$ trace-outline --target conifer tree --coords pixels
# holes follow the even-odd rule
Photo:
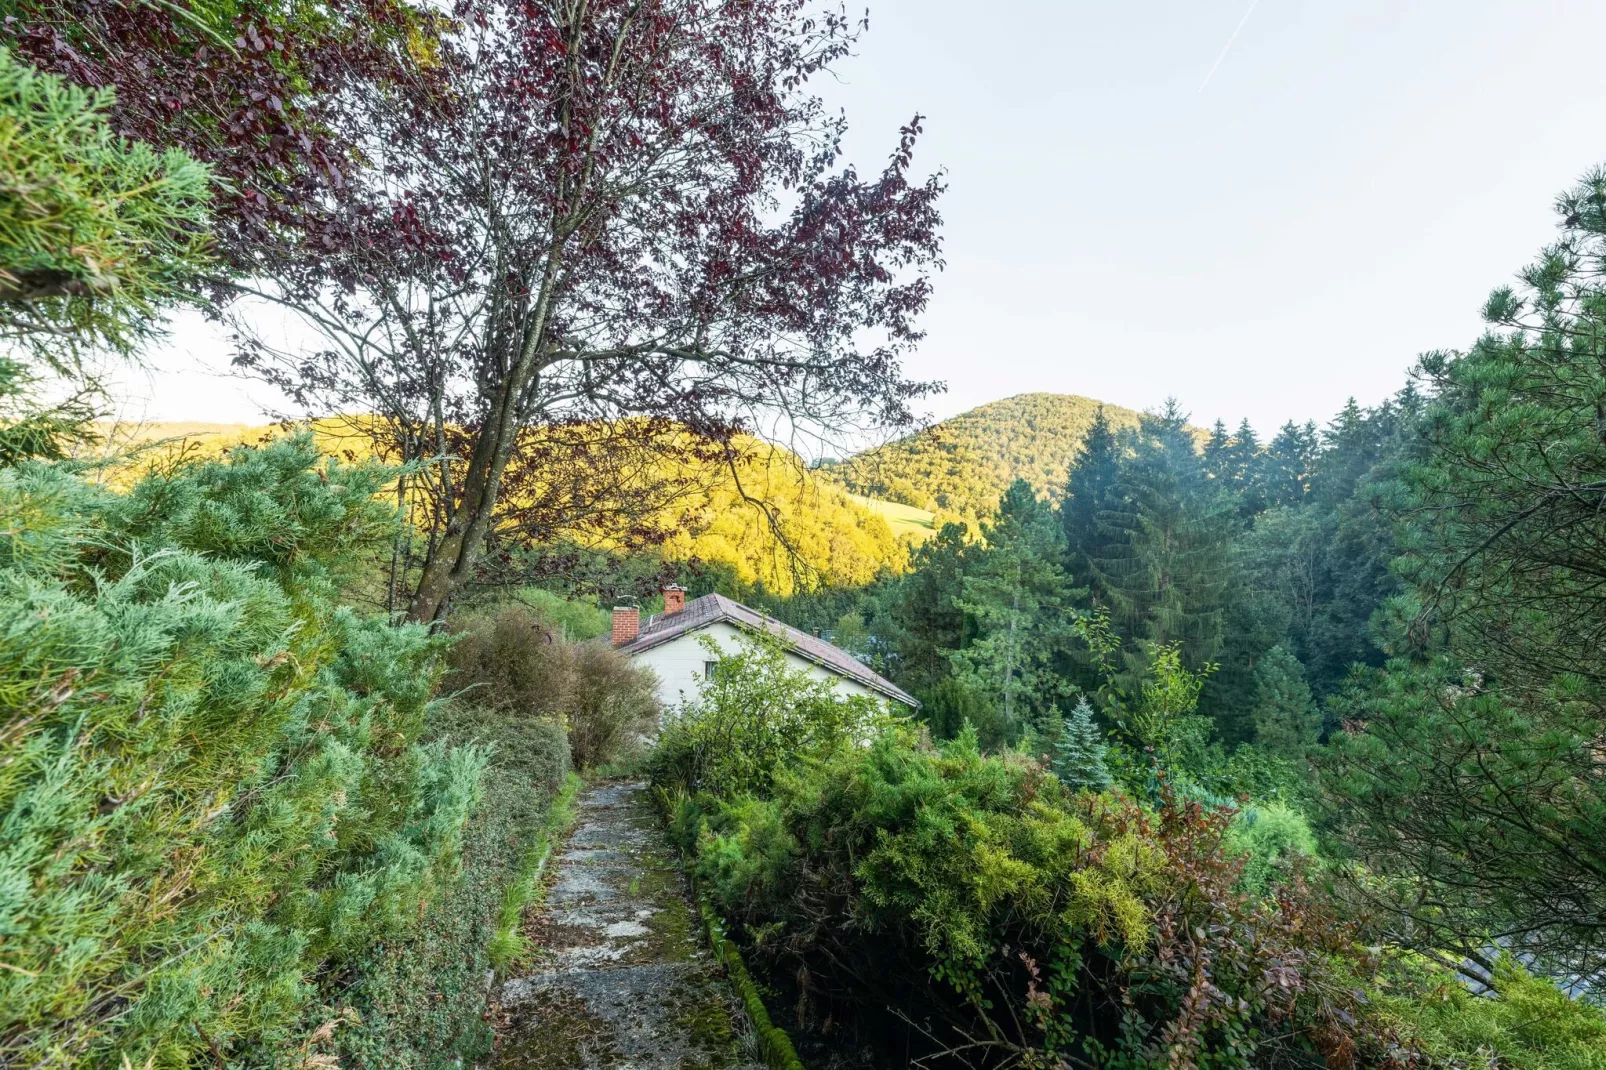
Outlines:
[[[1181,642],[1188,662],[1203,663],[1215,658],[1223,639],[1223,611],[1230,578],[1228,550],[1237,523],[1229,504],[1206,479],[1182,413],[1173,403],[1161,415],[1146,417],[1132,457],[1122,460],[1117,486],[1098,522],[1107,543],[1092,563],[1094,580],[1107,598],[1113,624],[1129,644],[1140,640],[1159,645]]]
[[[1317,437],[1314,423],[1300,425],[1288,420],[1268,446],[1265,457],[1265,482],[1268,505],[1299,505],[1305,502],[1312,489],[1311,477],[1315,466],[1317,450]]]
[[[1409,594],[1390,601],[1384,617],[1403,649],[1444,654],[1429,664],[1394,661],[1346,696],[1353,713],[1333,742],[1325,780],[1331,787],[1331,827],[1342,832],[1369,870],[1411,890],[1395,906],[1413,931],[1444,948],[1456,937],[1476,951],[1500,938],[1598,983],[1606,973],[1606,856],[1606,779],[1601,776],[1600,743],[1606,712],[1606,364],[1601,360],[1606,327],[1606,169],[1597,169],[1556,203],[1562,232],[1521,275],[1521,287],[1496,289],[1482,311],[1491,328],[1465,352],[1424,354],[1417,374],[1432,386],[1432,400],[1398,399],[1421,412],[1411,420],[1416,451],[1380,497],[1394,514],[1403,551],[1392,566]]]
[[[1279,644],[1264,654],[1254,669],[1255,699],[1253,714],[1257,742],[1274,753],[1287,757],[1298,757],[1317,743],[1321,719],[1305,679],[1303,667],[1295,656]]]
[[[1207,475],[1224,488],[1230,487],[1232,472],[1230,457],[1232,441],[1224,421],[1218,418],[1214,423],[1211,433],[1202,450],[1202,459]]]
[[[994,696],[1007,726],[1047,715],[1066,686],[1055,662],[1070,645],[1069,615],[1063,607],[1080,593],[1072,590],[1062,567],[1063,534],[1052,512],[1025,480],[1017,480],[1001,499],[997,520],[984,528],[985,549],[970,556],[963,585],[962,607],[976,630],[975,637],[949,656],[956,676],[970,689]]]
[[[36,71],[0,46],[0,306],[0,344],[13,345],[56,372],[77,372],[80,352],[105,346],[125,351],[151,332],[160,305],[174,301],[205,267],[210,174],[179,150],[160,151],[116,136],[106,116],[114,101],[109,91],[92,92]]]
[[[1091,560],[1098,556],[1104,545],[1104,538],[1098,523],[1099,512],[1107,507],[1109,495],[1116,483],[1120,449],[1117,438],[1106,416],[1104,408],[1100,406],[1084,441],[1082,450],[1069,474],[1060,513],[1067,551],[1067,567],[1073,580],[1092,584]],[[1099,598],[1097,587],[1092,587],[1093,598]]]
[[[1247,517],[1257,514],[1266,507],[1263,482],[1263,458],[1258,436],[1246,417],[1241,420],[1233,437],[1225,459],[1231,485],[1239,500],[1240,512]]]
[[[967,550],[965,526],[960,523],[945,523],[937,535],[916,547],[910,554],[910,571],[888,592],[878,621],[895,653],[898,681],[914,692],[925,692],[950,676],[948,653],[961,648],[966,637],[965,611],[958,603],[962,599]]]
[[[1105,761],[1106,747],[1100,736],[1093,711],[1085,695],[1081,695],[1071,713],[1064,717],[1056,745],[1053,770],[1061,782],[1070,788],[1103,791],[1110,787],[1112,780]]]

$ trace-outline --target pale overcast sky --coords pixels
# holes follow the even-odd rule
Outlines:
[[[854,123],[848,153],[865,172],[880,168],[901,124],[917,110],[928,117],[916,165],[947,170],[945,269],[926,320],[929,336],[908,371],[951,385],[931,406],[939,417],[1022,391],[1072,392],[1142,409],[1175,394],[1199,423],[1248,416],[1264,434],[1287,418],[1326,420],[1350,394],[1369,404],[1396,390],[1418,351],[1466,346],[1481,329],[1476,313],[1489,289],[1506,281],[1554,234],[1553,196],[1606,157],[1606,78],[1592,51],[1606,33],[1606,3],[1592,0],[901,0],[873,0],[869,35],[824,92]],[[187,322],[136,389],[129,413],[155,419],[252,420],[252,392],[202,369],[224,364],[223,344]]]

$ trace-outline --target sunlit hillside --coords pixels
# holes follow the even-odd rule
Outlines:
[[[734,477],[721,466],[711,464],[691,481],[700,488],[693,498],[681,497],[672,507],[675,531],[661,549],[668,559],[730,566],[738,580],[784,596],[817,583],[850,587],[867,583],[886,569],[901,570],[908,561],[908,541],[931,533],[931,514],[907,506],[850,495],[833,482],[807,470],[793,454],[777,447],[755,446]],[[107,471],[106,481],[118,484],[182,451],[207,455],[284,433],[279,427],[193,422],[106,426],[101,453],[127,458]],[[314,426],[321,447],[332,453],[350,452],[357,443],[341,423]]]
[[[935,513],[902,503],[855,494],[849,494],[851,500],[885,519],[895,536],[908,538],[918,542],[936,533]]]
[[[990,514],[1004,491],[1015,478],[1024,478],[1056,501],[1083,440],[1101,403],[1088,397],[1030,392],[982,405],[907,437],[866,452],[832,468],[833,475],[854,492],[936,513],[939,520],[960,518],[970,520]],[[1132,410],[1105,404],[1107,420],[1117,429],[1137,427],[1140,414]]]

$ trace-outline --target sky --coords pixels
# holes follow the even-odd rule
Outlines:
[[[1199,424],[1248,417],[1263,434],[1289,419],[1326,421],[1350,396],[1371,405],[1398,389],[1419,352],[1468,346],[1482,329],[1477,312],[1491,288],[1506,283],[1555,235],[1554,197],[1606,154],[1606,79],[1591,49],[1606,33],[1606,3],[1582,0],[873,0],[861,47],[818,90],[851,121],[846,155],[865,173],[881,167],[911,115],[926,116],[915,167],[946,173],[944,268],[924,322],[928,336],[905,367],[911,377],[948,383],[927,406],[937,418],[1019,392],[1075,392],[1133,408],[1156,407],[1173,395]],[[146,371],[127,380],[127,418],[253,421],[266,394],[226,375],[227,341],[196,318],[182,317]]]

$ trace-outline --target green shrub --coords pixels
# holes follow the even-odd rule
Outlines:
[[[406,930],[449,882],[487,758],[483,748],[418,742],[445,641],[416,626],[390,626],[339,607],[333,595],[394,519],[374,495],[390,477],[385,468],[320,462],[309,435],[148,476],[126,497],[96,488],[60,466],[29,464],[0,473],[0,825],[0,1054],[11,1064],[188,1067],[223,1053],[239,1064],[270,1063],[333,1017],[323,986],[356,966],[371,946]]]
[[[448,684],[460,690],[466,701],[524,719],[548,719],[567,727],[573,766],[588,770],[620,759],[656,726],[659,715],[655,678],[607,645],[595,642],[565,643],[540,616],[525,606],[509,605],[485,614],[467,616],[452,623],[458,640],[450,655],[452,671]]]
[[[1316,857],[1317,851],[1315,836],[1307,819],[1298,811],[1277,803],[1256,803],[1241,809],[1228,827],[1225,843],[1228,853],[1242,857],[1242,885],[1254,894],[1263,894],[1275,882],[1287,876],[1295,863],[1300,859]]]
[[[1394,978],[1394,990],[1409,995],[1384,997],[1384,1007],[1399,1019],[1434,1065],[1482,1070],[1606,1070],[1606,1011],[1587,1001],[1570,998],[1551,981],[1530,975],[1508,956],[1496,963],[1488,996],[1473,995],[1459,979],[1435,967],[1411,964]]]
[[[0,339],[24,344],[38,357],[58,367],[74,363],[79,353],[106,344],[125,349],[149,330],[158,305],[186,290],[205,266],[210,178],[206,168],[176,149],[163,152],[116,137],[106,120],[111,90],[87,90],[34,70],[0,47]]]
[[[430,739],[455,744],[487,742],[494,747],[484,779],[484,799],[465,831],[460,874],[429,906],[418,925],[376,945],[351,970],[338,1007],[330,1007],[330,1017],[345,1007],[353,1011],[332,1039],[343,1066],[379,1070],[441,1070],[475,1063],[490,1053],[493,1035],[485,1020],[487,978],[505,954],[517,954],[520,944],[519,921],[533,891],[533,868],[551,831],[566,824],[562,799],[573,792],[567,740],[559,724],[515,716],[503,710],[457,701],[435,707],[426,733]]]
[[[457,639],[449,655],[451,671],[447,685],[460,690],[464,700],[477,706],[504,711],[528,719],[561,719],[571,686],[572,665],[564,646],[545,621],[524,606],[508,605],[489,612],[452,620],[450,630]]]
[[[577,768],[592,769],[621,760],[637,752],[644,738],[657,727],[661,711],[655,676],[648,670],[636,667],[628,658],[602,643],[587,643],[572,647],[573,683],[566,712],[571,748]]]
[[[936,748],[907,729],[893,728],[866,746],[830,747],[783,764],[754,792],[688,794],[677,780],[664,780],[674,838],[691,854],[698,882],[798,1021],[819,1062],[829,1062],[831,1035],[855,1036],[871,1065],[1100,1067],[1121,1070],[1166,1066],[1268,1068],[1332,1066],[1477,1070],[1606,1070],[1606,1014],[1504,961],[1496,970],[1490,997],[1477,997],[1443,971],[1384,959],[1358,945],[1358,930],[1340,920],[1333,900],[1304,882],[1296,859],[1314,849],[1309,826],[1298,811],[1277,804],[1232,809],[1203,807],[1164,788],[1154,809],[1117,794],[1070,793],[1038,764],[1014,753],[983,755],[973,729]]]
[[[973,729],[938,748],[895,726],[864,746],[836,746],[782,765],[752,792],[674,795],[681,783],[663,782],[674,803],[672,833],[693,852],[699,879],[816,1038],[836,1028],[869,1040],[880,1061],[928,1060],[931,1065],[1294,1066],[1352,1057],[1364,1065],[1386,1065],[1393,1037],[1347,980],[1366,960],[1320,898],[1293,881],[1275,902],[1240,890],[1240,865],[1221,848],[1230,814],[1170,799],[1152,811],[1120,795],[1069,792],[1038,763],[1017,754],[984,755]],[[659,772],[674,773],[685,765],[665,762]],[[703,786],[730,780],[709,775]]]
[[[778,771],[806,756],[825,755],[844,745],[867,741],[891,720],[883,701],[839,694],[831,680],[817,679],[787,663],[784,643],[776,637],[746,637],[735,654],[724,651],[709,637],[702,640],[716,666],[697,699],[669,717],[648,766],[656,784],[692,793],[707,792],[728,797],[744,794],[767,794]]]

